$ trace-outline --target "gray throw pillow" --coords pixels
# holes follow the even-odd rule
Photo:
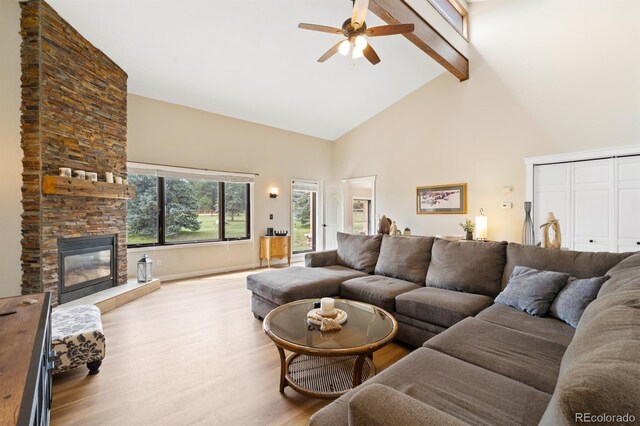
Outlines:
[[[563,321],[575,328],[588,304],[595,300],[600,289],[604,282],[608,280],[610,276],[599,277],[580,279],[574,277],[570,277],[567,283],[558,294],[552,304],[549,310],[550,315]]]
[[[338,232],[337,237],[338,246],[337,251],[337,264],[370,274],[373,273],[378,259],[382,239],[382,235],[376,235],[370,236],[349,234]]]
[[[521,266],[516,266],[511,275],[508,283],[505,289],[496,297],[495,302],[514,307],[531,315],[541,316],[545,315],[559,292],[566,283],[570,275],[565,273],[538,270]]]

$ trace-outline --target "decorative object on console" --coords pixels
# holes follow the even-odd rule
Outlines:
[[[543,230],[542,247],[560,249],[561,247],[561,232],[559,222],[554,216],[553,212],[548,212],[547,216],[546,223],[539,227]],[[554,234],[551,240],[550,233],[550,228],[552,229]]]
[[[267,228],[266,236],[273,236],[274,234],[274,228],[270,227]]]
[[[524,202],[525,218],[523,225],[522,236],[522,245],[535,245],[535,235],[533,222],[531,217],[532,203],[533,202],[528,201]]]
[[[431,186],[416,187],[416,214],[466,214],[467,210],[467,183],[455,184]]]
[[[277,236],[286,236],[288,235],[288,231],[286,230],[280,230],[278,231],[274,231],[274,235]]]
[[[461,228],[466,232],[465,239],[468,240],[473,240],[473,233],[475,228],[475,224],[469,219],[466,219],[464,223],[460,223]]]
[[[411,236],[411,232],[410,228],[406,227],[404,230],[404,231],[403,235],[406,236]]]
[[[390,233],[390,229],[392,222],[391,220],[384,215],[383,214],[379,221],[378,230],[378,234],[389,235]]]
[[[487,216],[484,215],[482,207],[480,210],[480,216],[476,216],[476,221],[475,225],[476,229],[476,239],[480,241],[486,241],[488,237],[488,227]]]
[[[72,172],[71,168],[65,167],[60,167],[59,170],[59,176],[64,177],[72,177]]]
[[[152,281],[153,277],[153,260],[150,259],[146,253],[141,260],[139,260],[137,264],[138,280],[139,283],[144,283]]]
[[[392,223],[389,230],[389,235],[397,235],[398,231],[398,228],[395,221],[392,221]]]
[[[85,171],[83,170],[74,170],[73,173],[73,177],[76,178],[84,180],[85,178]]]
[[[279,194],[279,189],[276,187],[272,187],[269,194],[270,198],[277,198]]]

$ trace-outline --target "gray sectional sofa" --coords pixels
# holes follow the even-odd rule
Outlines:
[[[440,424],[574,424],[588,418],[593,422],[640,423],[640,253],[593,253],[552,250],[510,243],[455,242],[425,237],[355,236],[340,233],[338,250],[307,255],[306,266],[249,275],[247,285],[252,292],[252,310],[257,317],[263,317],[276,306],[296,299],[336,296],[372,303],[392,312],[399,324],[398,339],[419,348],[400,361],[314,414],[309,421],[313,425]],[[577,329],[551,316],[536,317],[493,300],[503,290],[516,266],[566,273],[578,278],[610,276],[581,316]]]

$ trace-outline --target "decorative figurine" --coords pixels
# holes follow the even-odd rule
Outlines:
[[[546,223],[539,227],[543,230],[542,247],[549,248],[553,248],[557,249],[561,248],[561,232],[559,222],[554,216],[553,212],[548,212]],[[550,228],[552,229],[554,234],[552,240],[550,237]]]

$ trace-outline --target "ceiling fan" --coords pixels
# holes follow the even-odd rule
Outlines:
[[[393,35],[409,33],[414,31],[414,24],[396,24],[367,28],[365,21],[369,0],[353,0],[353,8],[352,17],[344,21],[341,28],[304,23],[301,23],[297,26],[302,29],[344,35],[346,39],[339,42],[333,46],[318,59],[318,62],[324,62],[338,52],[345,56],[352,52],[353,59],[364,57],[374,65],[380,62],[380,58],[364,36],[372,37]]]

